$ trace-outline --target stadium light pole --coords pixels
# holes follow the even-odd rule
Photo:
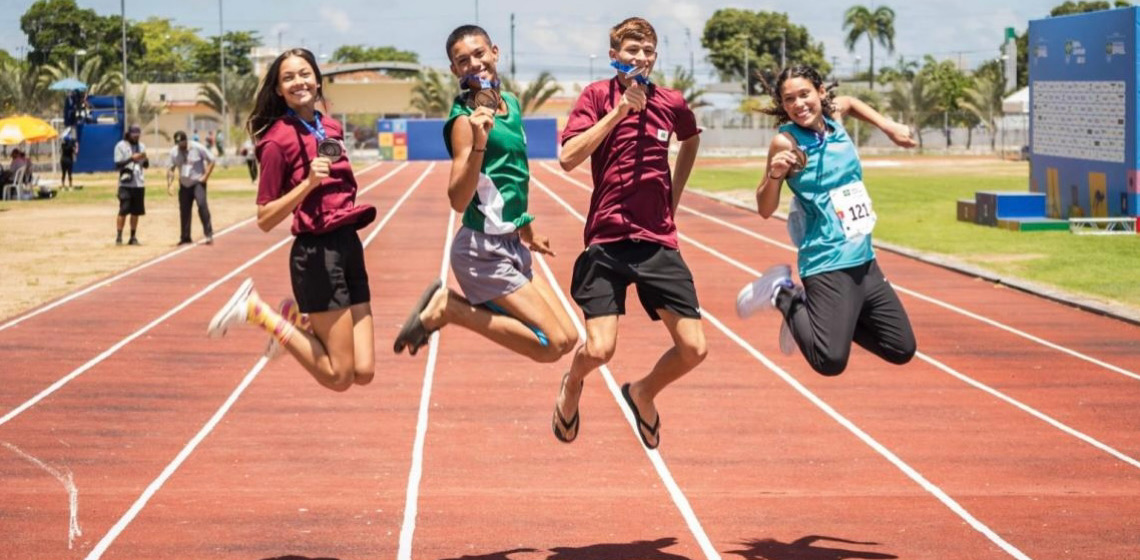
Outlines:
[[[127,58],[127,33],[125,13],[125,0],[121,0],[121,38],[122,60],[122,90],[124,102],[124,114],[129,122],[131,116],[127,113],[129,110],[129,106],[126,102],[128,95],[128,81]]]
[[[78,80],[78,58],[87,54],[87,51],[84,49],[79,49],[74,52],[73,57],[73,74]]]
[[[589,64],[590,71],[589,75],[591,84],[594,80],[594,61],[598,55],[595,54],[590,54],[589,56],[590,66]]]
[[[223,0],[219,0],[219,24],[220,32],[219,39],[220,61],[220,88],[221,98],[222,120],[221,129],[223,132],[223,141],[229,141],[228,120],[228,109],[226,99],[225,53],[224,23],[223,8]],[[224,158],[224,146],[222,149]],[[221,147],[225,144],[219,144]]]

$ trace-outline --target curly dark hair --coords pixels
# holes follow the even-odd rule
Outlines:
[[[762,113],[776,117],[778,126],[792,121],[784,109],[782,99],[782,89],[785,82],[790,79],[797,78],[805,78],[817,89],[824,87],[824,80],[817,70],[810,66],[797,64],[786,68],[776,77],[775,85],[765,83],[765,87],[772,99],[772,106],[760,109]],[[827,84],[826,95],[821,98],[822,112],[826,117],[833,118],[835,107],[833,102],[834,96],[834,90],[837,84]]]

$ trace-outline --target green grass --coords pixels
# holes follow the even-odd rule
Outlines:
[[[1065,232],[1017,232],[960,222],[956,218],[956,200],[973,199],[975,191],[984,190],[1028,192],[1028,166],[1024,163],[993,162],[980,164],[975,160],[963,160],[963,165],[933,163],[926,167],[920,157],[902,167],[866,167],[863,174],[879,218],[875,231],[875,239],[926,252],[949,256],[1003,276],[1020,278],[1072,292],[1140,307],[1140,284],[1137,280],[1140,257],[1140,235],[1081,236]],[[690,185],[707,191],[753,190],[762,173],[762,160],[753,166],[743,167],[738,164],[702,167],[694,170]]]

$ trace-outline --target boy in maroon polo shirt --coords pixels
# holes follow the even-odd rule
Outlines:
[[[614,78],[588,85],[578,99],[562,135],[561,167],[568,172],[590,157],[594,186],[584,233],[585,249],[574,265],[571,293],[586,318],[587,342],[577,350],[556,402],[556,414],[568,419],[576,415],[584,376],[612,359],[616,346],[619,316],[625,313],[626,288],[635,283],[640,303],[652,319],[663,321],[674,343],[643,379],[622,385],[622,393],[637,422],[638,434],[649,449],[658,447],[660,419],[653,400],[659,392],[704,360],[707,350],[693,278],[678,249],[677,233],[673,217],[700,145],[695,117],[680,92],[649,83],[641,83],[620,70]],[[652,26],[642,18],[629,18],[611,29],[609,57],[617,63],[635,68],[641,76],[650,76],[655,62],[657,37]],[[675,169],[670,175],[669,140],[674,134],[681,143]],[[576,425],[572,434],[561,434],[571,440],[578,434]]]

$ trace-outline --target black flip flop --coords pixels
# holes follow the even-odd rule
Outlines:
[[[643,419],[630,394],[630,383],[624,383],[621,388],[622,395],[637,421],[637,432],[645,447],[652,450],[657,448],[660,443],[659,429],[660,427],[660,413],[652,426]],[[648,430],[650,435],[654,437],[657,441],[655,445],[650,445],[649,441],[641,429],[643,427]]]
[[[578,426],[580,409],[576,409],[575,413],[572,418],[568,421],[564,418],[556,402],[554,409],[554,415],[552,419],[552,429],[556,438],[563,443],[570,443],[575,440],[579,432]],[[563,378],[560,393],[561,394],[564,388],[570,373],[566,373]],[[571,431],[573,431],[573,436],[567,436]],[[579,391],[579,402],[581,394]]]
[[[419,349],[428,342],[431,332],[427,331],[420,319],[420,315],[430,302],[432,295],[442,287],[442,280],[436,278],[427,288],[420,297],[415,306],[404,323],[394,342],[393,348],[395,353],[400,353],[407,347],[410,354],[414,356]]]

